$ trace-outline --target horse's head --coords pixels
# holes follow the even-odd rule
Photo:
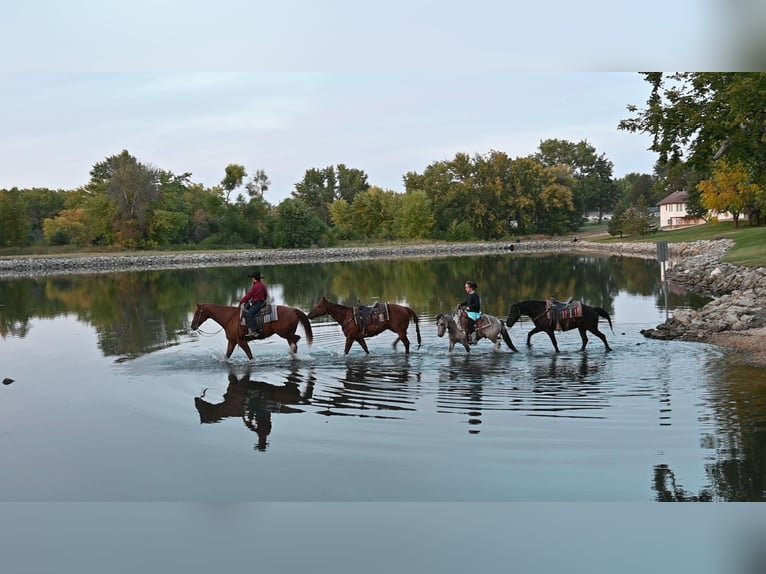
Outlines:
[[[447,320],[445,314],[440,314],[436,316],[437,333],[438,337],[443,337],[447,329]]]
[[[511,307],[508,316],[506,320],[506,324],[509,329],[517,322],[521,315],[519,307],[517,303],[513,303]]]
[[[312,309],[311,309],[307,315],[309,319],[313,319],[327,314],[329,310],[329,303],[327,299],[323,296],[317,305]]]
[[[191,325],[191,330],[196,331],[199,327],[209,316],[202,305],[198,304],[197,303],[196,308]]]

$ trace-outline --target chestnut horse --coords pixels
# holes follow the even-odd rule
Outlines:
[[[241,324],[239,307],[235,307],[212,304],[198,304],[191,325],[191,329],[196,331],[205,320],[211,319],[219,324],[224,330],[228,341],[226,355],[229,359],[237,345],[246,353],[249,359],[254,359],[248,341],[265,339],[275,334],[287,340],[292,354],[297,353],[297,343],[301,338],[296,332],[298,325],[302,324],[309,346],[313,341],[313,334],[310,321],[304,312],[299,309],[281,305],[277,306],[277,320],[264,324],[262,332],[257,338],[249,334],[246,326]]]
[[[609,323],[610,328],[614,334],[610,316],[607,311],[599,307],[593,307],[580,303],[582,310],[581,316],[573,316],[559,321],[553,317],[549,301],[541,300],[525,300],[512,304],[506,322],[507,327],[511,328],[523,314],[531,318],[535,326],[527,335],[527,347],[531,346],[530,340],[532,335],[539,332],[547,333],[556,352],[560,351],[554,333],[556,329],[565,331],[578,328],[582,341],[581,351],[584,351],[588,342],[586,330],[592,333],[602,340],[607,351],[612,350],[607,341],[606,337],[598,328],[599,316],[604,317]]]
[[[320,301],[307,315],[311,319],[329,314],[341,326],[346,339],[344,354],[348,355],[353,342],[357,342],[368,355],[369,351],[364,337],[373,337],[387,330],[395,332],[398,336],[392,346],[396,348],[397,343],[401,340],[405,348],[405,352],[409,355],[410,342],[406,334],[411,318],[414,322],[416,328],[418,349],[421,345],[421,337],[419,329],[419,319],[413,310],[405,306],[392,303],[386,303],[388,319],[383,321],[369,323],[364,331],[358,326],[354,318],[354,308],[328,301],[324,296]]]

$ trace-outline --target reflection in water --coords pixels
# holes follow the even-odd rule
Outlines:
[[[410,356],[405,355],[393,355],[389,357],[364,357],[360,360],[347,359],[345,376],[338,377],[339,384],[331,384],[321,397],[317,397],[313,404],[322,408],[318,413],[327,416],[349,416],[370,417],[382,419],[396,419],[401,418],[396,412],[415,410],[412,395],[420,381],[420,372],[412,373]]]
[[[721,360],[721,353],[702,345],[644,340],[638,329],[655,326],[666,308],[695,307],[696,297],[670,288],[667,298],[661,289],[657,261],[623,258],[517,254],[388,262],[357,262],[268,266],[274,302],[309,310],[322,296],[350,302],[380,300],[407,303],[422,317],[424,346],[408,357],[390,350],[389,339],[378,341],[371,356],[342,357],[343,336],[335,324],[316,322],[318,337],[313,348],[302,347],[300,362],[287,364],[283,346],[265,341],[258,345],[260,376],[250,373],[248,362],[221,358],[225,337],[188,338],[195,301],[231,302],[241,296],[241,267],[0,280],[0,344],[5,374],[37,384],[2,386],[0,456],[18,461],[49,448],[49,436],[26,426],[29,418],[57,419],[64,401],[68,406],[62,431],[70,437],[61,451],[67,458],[87,457],[90,438],[79,434],[76,419],[96,426],[92,405],[69,402],[72,385],[56,384],[64,378],[81,388],[91,379],[90,397],[126,413],[125,423],[105,430],[102,444],[114,443],[141,432],[132,404],[151,404],[159,415],[151,421],[171,431],[177,428],[176,404],[185,423],[198,426],[187,400],[220,376],[227,392],[216,402],[209,391],[194,399],[200,422],[209,423],[235,417],[258,436],[256,448],[268,449],[275,413],[307,413],[288,432],[278,433],[280,457],[318,439],[324,441],[320,458],[295,460],[295,465],[323,463],[327,487],[339,481],[335,468],[364,472],[356,456],[363,450],[366,465],[408,464],[411,478],[453,476],[469,458],[473,474],[442,486],[442,498],[469,499],[477,492],[497,500],[528,496],[539,501],[558,494],[568,500],[614,499],[701,500],[765,500],[766,493],[766,379],[763,372]],[[615,353],[574,351],[578,337],[574,333],[560,354],[541,346],[516,353],[496,353],[480,344],[468,354],[450,356],[430,317],[455,304],[455,289],[467,276],[480,277],[487,311],[505,317],[511,302],[558,293],[603,305],[615,319]],[[2,490],[40,499],[32,476],[44,475],[33,464],[11,464],[3,480],[15,487]],[[380,480],[371,471],[366,492],[357,489],[357,498],[402,499],[414,486]],[[183,449],[173,442],[179,433],[154,433],[168,468],[183,468]],[[275,496],[290,496],[302,487],[283,476],[272,478]],[[94,335],[87,351],[108,357],[109,385],[103,384],[102,365],[86,356],[85,336]],[[119,459],[136,468],[147,467],[139,451]],[[60,361],[40,361],[40,341],[45,340],[51,355],[67,357]],[[108,452],[100,452],[87,470],[98,473]],[[488,477],[513,474],[514,488]],[[79,480],[72,478],[71,498],[82,499]],[[522,478],[545,470],[547,483]],[[611,488],[594,494],[592,484],[601,480]],[[512,336],[526,334],[524,325],[515,327]],[[580,462],[579,473],[570,472],[572,461]],[[187,384],[177,402],[173,393]],[[220,362],[233,368],[221,374]]]
[[[249,370],[240,376],[233,372],[229,372],[227,389],[223,396],[223,401],[219,403],[212,403],[204,399],[207,389],[203,390],[200,396],[195,398],[195,406],[199,414],[201,423],[216,423],[227,417],[242,418],[244,425],[259,436],[255,449],[265,451],[272,428],[271,413],[298,413],[304,410],[289,405],[305,404],[310,402],[314,387],[315,380],[311,371],[306,377],[305,389],[301,392],[300,385],[304,380],[296,367],[288,376],[284,384],[279,386],[260,381],[253,381]]]

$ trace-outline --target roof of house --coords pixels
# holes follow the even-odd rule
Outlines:
[[[676,191],[658,202],[657,205],[673,204],[686,203],[689,194],[685,191]]]

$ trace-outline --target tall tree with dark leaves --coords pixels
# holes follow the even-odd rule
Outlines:
[[[117,220],[113,223],[118,243],[127,246],[136,247],[149,238],[149,216],[160,196],[159,178],[161,173],[158,169],[144,165],[124,149],[120,154],[109,157],[94,166],[90,172],[91,180],[87,187],[93,193],[103,192],[116,208]]]
[[[711,178],[718,162],[724,159],[743,166],[763,194],[766,184],[766,73],[679,73],[667,74],[654,72],[642,74],[650,87],[650,94],[643,107],[632,104],[626,107],[633,116],[619,122],[618,129],[649,134],[654,138],[651,150],[658,152],[660,166],[677,164],[685,161],[705,180]],[[762,209],[755,204],[751,219],[760,219]]]

